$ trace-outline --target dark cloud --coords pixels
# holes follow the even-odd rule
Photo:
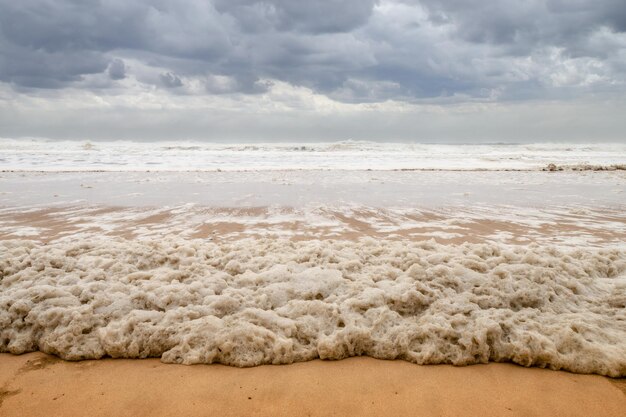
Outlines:
[[[86,77],[100,75],[115,80],[134,76],[141,82],[163,86],[187,94],[182,80],[195,79],[204,84],[206,94],[256,94],[268,91],[272,79],[306,87],[337,100],[349,102],[371,102],[395,99],[408,101],[444,98],[520,100],[531,98],[552,98],[619,89],[626,83],[626,8],[621,0],[531,0],[522,2],[515,0],[331,0],[309,1],[283,0],[250,1],[242,0],[170,0],[142,1],[0,0],[0,80],[19,88],[63,88],[83,82]],[[152,75],[140,73],[154,68]]]
[[[626,10],[623,0],[565,0],[495,1],[487,2],[479,0],[419,0],[411,3],[421,5],[427,9],[430,15],[430,20],[437,24],[448,24],[454,26],[456,36],[472,42],[508,45],[525,53],[539,46],[552,45],[576,48],[583,38],[603,26],[617,32],[624,32],[626,28]]]
[[[217,57],[226,52],[230,45],[226,28],[228,24],[214,8],[211,2],[196,0],[175,1],[171,0],[152,1],[142,0],[130,2],[122,0],[111,0],[104,2],[97,0],[59,0],[55,1],[39,0],[24,0],[19,2],[0,0],[1,9],[0,20],[0,30],[7,40],[22,47],[50,52],[73,50],[109,51],[117,49],[144,50],[171,56],[208,59]]]
[[[168,72],[160,74],[160,78],[163,85],[169,88],[173,88],[180,87],[183,85],[182,80],[175,74],[171,72]]]
[[[268,28],[274,28],[281,31],[289,31],[293,30],[314,33],[329,33],[348,32],[365,24],[369,18],[376,0],[324,0],[310,1],[276,0],[253,1],[245,0],[216,0],[217,9],[234,17],[239,21],[240,27],[244,30],[262,31]]]
[[[81,81],[85,75],[102,73],[108,68],[108,59],[96,51],[83,51],[67,50],[55,52],[38,49],[23,48],[0,39],[0,81],[9,82],[21,87],[50,88],[61,88],[73,82]]]
[[[112,60],[108,67],[108,73],[109,77],[113,80],[120,80],[126,78],[126,67],[123,60],[115,58],[117,59]]]
[[[161,57],[172,57],[210,62],[228,53],[231,47],[225,27],[229,23],[218,14],[209,1],[138,1],[112,0],[105,2],[94,0],[75,1],[67,0],[50,1],[42,0],[27,0],[16,2],[9,0],[0,0],[0,54],[15,58],[8,71],[2,69],[0,79],[29,87],[38,87],[42,85],[62,87],[69,82],[79,80],[80,76],[105,71],[108,67],[107,53],[114,51],[125,51],[131,56],[135,53],[152,53],[157,60]],[[51,70],[40,77],[10,75]],[[36,63],[43,63],[37,68],[32,68]],[[67,68],[67,72],[53,70]]]

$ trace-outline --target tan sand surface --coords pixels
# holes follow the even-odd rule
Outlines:
[[[367,415],[474,416],[623,416],[626,405],[623,380],[614,380],[594,375],[580,375],[534,368],[525,368],[509,364],[496,364],[455,367],[446,365],[420,366],[402,361],[384,361],[362,357],[333,362],[320,360],[279,366],[264,366],[243,369],[218,365],[187,366],[163,364],[158,359],[67,362],[39,353],[17,356],[0,353],[0,416],[56,416],[276,416]]]
[[[352,208],[346,212],[329,208],[321,208],[311,211],[286,207],[277,208],[261,207],[237,208],[203,207],[188,207],[172,209],[155,207],[60,206],[62,207],[0,208],[0,240],[13,239],[31,239],[44,242],[71,237],[91,238],[103,236],[115,236],[128,239],[161,237],[166,235],[187,238],[235,240],[243,238],[280,237],[297,241],[322,239],[351,240],[367,237],[391,239],[434,240],[441,244],[481,243],[492,241],[508,244],[526,245],[530,243],[580,245],[603,247],[620,244],[626,240],[626,216],[623,210],[599,208],[594,211],[569,209],[546,212],[539,211],[521,212],[501,207],[494,211],[467,210],[463,212],[414,209],[398,212],[382,208]]]

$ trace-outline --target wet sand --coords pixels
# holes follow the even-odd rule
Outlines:
[[[626,408],[625,379],[617,380],[594,375],[582,375],[504,364],[496,364],[455,367],[446,365],[420,366],[402,361],[384,361],[362,357],[333,362],[320,360],[279,366],[263,366],[244,369],[219,365],[199,365],[191,366],[162,364],[158,359],[67,362],[38,352],[19,356],[0,354],[0,416],[169,416],[174,415],[239,416],[406,415],[439,416],[621,416]]]
[[[122,207],[91,205],[62,205],[58,206],[7,207],[0,209],[0,240],[15,239],[30,239],[42,242],[50,242],[65,238],[95,238],[105,236],[129,239],[175,236],[190,239],[215,239],[232,241],[244,238],[288,238],[295,241],[306,240],[356,240],[360,238],[428,240],[433,239],[439,243],[450,244],[495,242],[516,245],[525,245],[532,243],[571,246],[605,247],[620,245],[626,241],[626,216],[623,208],[609,208],[579,209],[572,206],[546,209],[524,209],[508,207],[419,209],[415,208],[394,209],[374,207],[328,207],[306,208],[282,207],[250,207],[246,208],[226,207],[182,206],[174,208],[154,207]]]

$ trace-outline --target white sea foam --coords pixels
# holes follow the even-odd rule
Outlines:
[[[48,171],[239,171],[336,169],[349,170],[371,169],[376,170],[534,170],[545,168],[550,164],[581,167],[619,165],[626,164],[626,144],[492,144],[466,145],[402,143],[384,143],[353,141],[322,143],[306,143],[225,144],[202,142],[138,142],[122,141],[108,142],[62,141],[0,138],[0,168],[4,170]]]
[[[169,238],[157,240],[130,241],[103,239],[43,244],[24,240],[0,241],[0,351],[18,353],[39,350],[73,360],[104,357],[161,357],[164,362],[197,363],[220,363],[241,366],[302,361],[315,358],[338,359],[362,354],[385,359],[399,358],[422,364],[450,363],[459,365],[498,361],[614,376],[626,376],[626,252],[622,250],[582,249],[565,251],[545,246],[512,247],[490,244],[439,245],[431,241],[419,242],[364,239],[357,241],[326,241],[246,240],[224,243]]]

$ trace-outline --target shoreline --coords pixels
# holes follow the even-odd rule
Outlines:
[[[452,167],[448,168],[382,168],[376,167],[372,168],[360,167],[349,168],[327,167],[304,168],[294,167],[267,168],[263,167],[248,169],[219,168],[203,169],[134,169],[66,169],[1,169],[0,173],[37,174],[96,173],[162,173],[166,174],[179,173],[183,174],[190,173],[249,173],[264,172],[275,173],[292,171],[297,172],[335,171],[340,172],[416,172],[459,172],[463,173],[480,172],[560,172],[611,171],[626,171],[626,164],[570,164],[556,165],[552,163],[542,165],[520,168],[489,167],[461,168]]]
[[[377,239],[424,241],[432,239],[441,244],[496,243],[515,246],[533,244],[578,247],[612,248],[623,247],[626,240],[626,217],[621,207],[554,207],[549,209],[500,207],[387,208],[364,206],[331,206],[291,207],[287,206],[221,207],[199,205],[134,207],[80,204],[55,205],[22,207],[0,207],[0,241],[18,239],[50,243],[64,239],[113,237],[131,240],[168,236],[189,239],[214,239],[233,241],[248,238],[282,238],[294,241],[323,240],[356,240],[369,237]]]
[[[509,354],[504,345],[515,338],[532,353],[555,328],[564,334],[550,339],[559,342],[560,349],[579,351],[578,342],[615,347],[623,331],[615,327],[615,336],[590,332],[607,329],[618,319],[625,252],[624,173],[577,173],[517,174],[501,178],[493,173],[467,176],[467,183],[461,173],[361,173],[356,178],[334,178],[326,174],[310,178],[295,170],[294,178],[266,173],[260,179],[234,173],[148,177],[146,175],[114,176],[112,181],[102,175],[3,175],[0,201],[0,248],[7,240],[23,241],[24,249],[37,254],[26,260],[35,267],[13,263],[21,280],[43,267],[46,272],[19,291],[23,300],[41,303],[28,317],[29,323],[50,324],[47,334],[82,335],[98,327],[108,353],[177,331],[181,349],[191,346],[203,354],[220,354],[233,341],[255,353],[260,349],[243,337],[251,334],[250,326],[266,327],[283,339],[295,341],[285,320],[291,304],[301,303],[304,311],[291,316],[297,329],[307,328],[303,317],[317,317],[335,334],[334,344],[323,345],[339,348],[348,329],[357,333],[344,339],[366,352],[380,342],[409,334],[406,329],[371,341],[363,329],[390,330],[374,320],[381,312],[413,330],[417,345],[421,337],[438,334],[444,343],[429,350],[434,356],[460,336],[461,342],[472,347],[470,335],[488,334],[480,343],[478,354],[492,354],[493,334],[474,327],[478,321],[491,329],[488,322],[465,316],[475,310],[498,323],[507,325],[497,329],[502,356]],[[626,379],[525,367],[503,362],[456,367],[451,365],[417,365],[403,360],[376,360],[362,355],[337,361],[315,360],[286,365],[262,365],[245,369],[220,364],[184,366],[163,363],[159,359],[105,359],[70,362],[38,352],[15,355],[0,353],[0,416],[130,416],[174,415],[458,415],[500,416],[621,416],[626,407]],[[188,328],[199,310],[210,319],[202,323],[222,329],[223,339],[211,349],[194,337],[216,329]],[[410,290],[421,283],[441,280],[432,288],[458,288],[458,293],[423,299],[433,292]],[[427,245],[446,245],[438,251],[402,253],[401,243],[434,240]],[[380,251],[399,246],[377,262],[378,252],[365,253],[357,243],[365,237],[382,245]],[[308,258],[273,259],[291,246],[306,245]],[[206,257],[191,258],[214,243],[225,250],[209,256],[216,270],[205,271]],[[361,279],[363,285],[339,300],[334,284],[349,288],[352,279]],[[243,239],[256,239],[268,246],[239,248],[231,264],[229,255]],[[472,311],[441,311],[429,306],[457,306],[470,299]],[[563,324],[549,318],[579,312],[579,319]],[[554,289],[542,287],[542,277],[557,273]],[[84,312],[84,327],[62,327]],[[460,327],[437,332],[431,326],[443,321]],[[324,270],[326,275],[313,281],[321,287],[310,288],[310,277]],[[228,286],[194,277],[223,277]],[[101,317],[104,304],[121,317]],[[280,320],[264,322],[275,309],[281,309]],[[423,319],[424,335],[411,326],[414,320]],[[109,328],[90,320],[96,316],[113,323]],[[550,305],[543,295],[552,294],[563,302]],[[491,317],[492,305],[507,313],[502,317]],[[581,272],[580,280],[567,281],[572,270]],[[590,293],[599,304],[592,309],[587,304]],[[520,322],[541,325],[538,333]],[[191,316],[174,316],[188,306]],[[165,322],[162,333],[154,332],[155,324]],[[331,281],[338,271],[348,279]],[[480,252],[480,246],[496,251],[491,255]],[[323,306],[328,314],[310,313]],[[524,255],[516,252],[533,243]],[[598,305],[615,310],[598,312]],[[271,265],[288,269],[273,272]],[[145,330],[144,338],[132,334]],[[410,265],[422,262],[423,270]],[[280,287],[262,288],[272,282]]]

